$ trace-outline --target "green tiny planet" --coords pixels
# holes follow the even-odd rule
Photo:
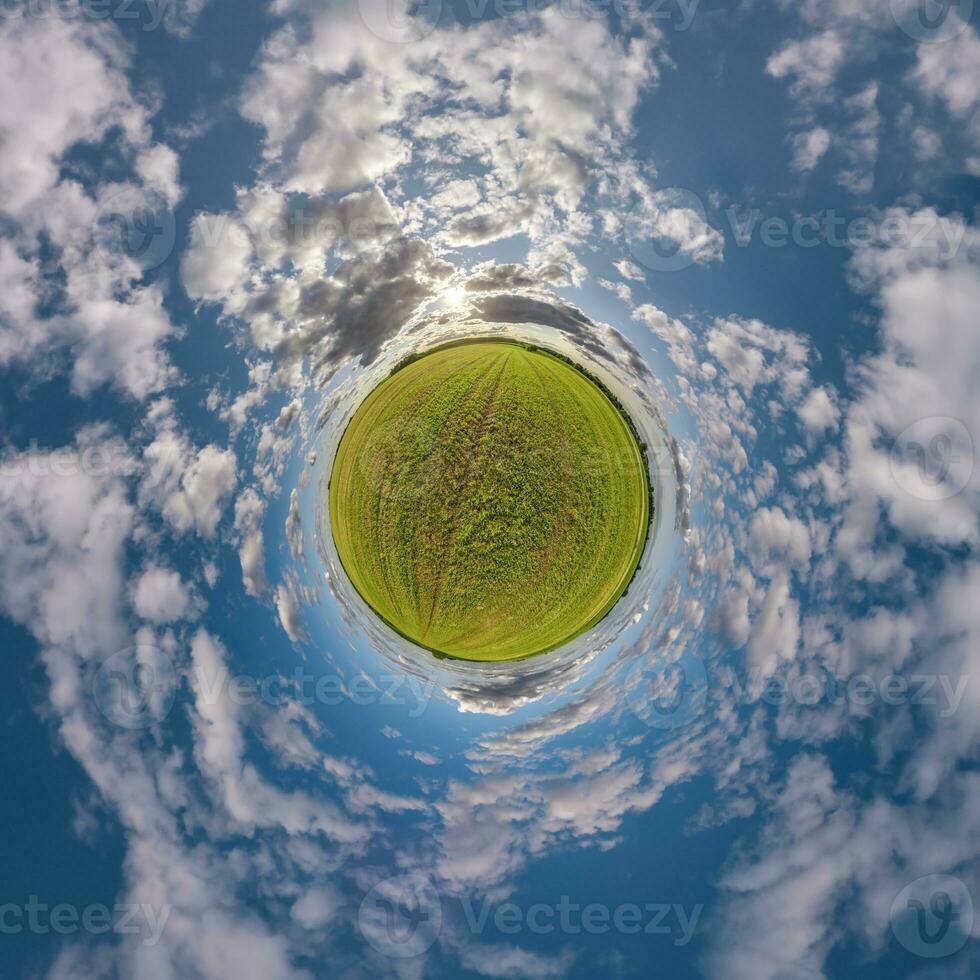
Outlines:
[[[338,445],[329,483],[329,516],[337,553],[350,582],[373,611],[402,636],[437,655],[473,661],[514,661],[558,648],[601,621],[622,596],[636,572],[647,538],[652,502],[645,456],[630,418],[597,381],[567,359],[536,347],[511,341],[480,341],[455,344],[407,360],[365,398],[354,414]]]

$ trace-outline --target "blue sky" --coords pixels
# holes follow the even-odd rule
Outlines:
[[[0,975],[18,978],[421,977],[963,978],[977,976],[980,930],[979,478],[974,463],[980,428],[980,37],[972,0],[683,0],[632,2],[200,0],[10,0],[0,11],[0,633],[4,643]],[[357,402],[406,354],[466,334],[529,338],[581,360],[623,399],[649,445],[658,519],[639,575],[610,617],[564,649],[517,665],[436,662],[377,623],[339,568],[323,507],[333,450]]]

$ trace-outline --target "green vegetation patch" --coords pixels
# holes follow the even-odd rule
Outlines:
[[[406,638],[439,654],[470,660],[497,661],[522,658],[560,646],[601,620],[625,591],[636,570],[647,538],[651,501],[645,458],[630,421],[595,381],[569,363],[539,349],[515,343],[487,341],[448,346],[405,363],[374,390],[357,409],[339,444],[331,476],[328,500],[332,530],[339,557],[355,588],[375,612]]]

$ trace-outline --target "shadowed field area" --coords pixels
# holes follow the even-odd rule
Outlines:
[[[506,660],[528,656],[562,645],[603,618],[627,588],[642,554],[650,515],[648,479],[640,447],[618,408],[584,373],[545,352],[506,342],[478,342],[442,349],[407,364],[378,386],[357,410],[340,442],[330,480],[330,521],[340,560],[357,591],[381,617],[411,641],[436,652],[469,660]]]

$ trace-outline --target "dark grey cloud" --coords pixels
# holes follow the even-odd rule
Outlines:
[[[521,233],[533,210],[529,203],[503,211],[495,209],[461,216],[452,221],[446,233],[446,238],[451,244],[472,246],[484,244]]]
[[[373,362],[384,344],[398,333],[435,294],[437,284],[452,274],[453,265],[438,258],[428,244],[418,239],[401,237],[369,250],[342,266],[331,275],[305,287],[299,302],[300,326],[281,343],[277,353],[288,360],[312,355],[315,370],[328,369],[349,357],[358,357],[365,366]]]
[[[488,263],[478,267],[465,284],[465,289],[469,292],[479,293],[484,292],[510,291],[540,288],[543,282],[538,273],[532,272],[524,265],[517,263],[508,263],[500,264]]]
[[[600,327],[578,309],[557,299],[550,302],[519,294],[498,294],[477,298],[473,303],[475,314],[486,322],[515,323],[533,323],[554,328],[574,339],[576,343],[598,357],[610,362],[615,362],[615,358],[608,345],[600,342],[598,338]]]
[[[473,300],[474,316],[488,322],[513,323],[532,323],[553,328],[567,335],[580,350],[587,352],[594,358],[614,366],[616,375],[640,385],[640,392],[652,378],[646,359],[627,337],[607,324],[593,320],[577,308],[553,295],[547,299],[516,293],[487,295]],[[477,287],[466,285],[468,289],[478,289],[485,283],[530,280],[542,285],[541,272],[524,270],[519,265],[506,265],[482,270],[476,279]]]

